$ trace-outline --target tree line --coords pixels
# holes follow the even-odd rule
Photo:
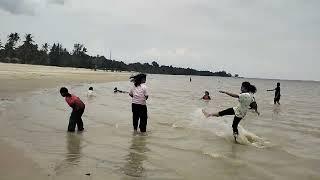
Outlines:
[[[0,62],[9,63],[31,64],[38,65],[42,65],[66,67],[71,67],[92,69],[96,70],[98,69],[102,70],[121,71],[131,71],[155,74],[187,75],[212,76],[218,76],[229,77],[233,76],[225,71],[214,72],[206,71],[200,71],[189,68],[184,68],[162,65],[160,66],[155,60],[151,64],[147,63],[139,63],[141,62],[127,64],[122,61],[119,61],[108,59],[103,56],[91,56],[87,54],[87,48],[82,44],[74,44],[74,49],[70,52],[60,43],[55,43],[51,46],[47,43],[45,43],[40,47],[35,43],[31,34],[25,34],[22,44],[18,46],[18,44],[21,39],[20,35],[16,33],[9,34],[5,43],[0,40]]]

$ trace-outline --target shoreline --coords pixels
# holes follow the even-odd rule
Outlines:
[[[15,99],[18,97],[25,97],[28,93],[45,88],[54,88],[60,86],[67,86],[86,83],[90,84],[97,83],[102,83],[124,81],[128,80],[131,73],[127,72],[112,72],[94,71],[86,69],[45,66],[20,64],[16,64],[0,63],[0,101],[11,99]],[[0,161],[4,162],[0,171],[0,179],[5,180],[9,180],[22,179],[22,178],[38,180],[48,179],[52,179],[49,174],[46,174],[46,171],[42,169],[20,149],[15,147],[4,139],[0,138]]]
[[[12,95],[19,95],[42,88],[52,88],[60,86],[79,84],[86,83],[90,84],[95,83],[104,83],[109,82],[124,81],[128,80],[131,73],[127,72],[114,72],[94,71],[86,69],[76,68],[53,67],[51,66],[29,65],[23,64],[16,64],[0,63],[0,100],[4,98],[12,97]]]

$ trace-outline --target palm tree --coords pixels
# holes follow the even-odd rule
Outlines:
[[[15,56],[15,53],[14,48],[17,42],[19,41],[20,37],[18,33],[10,33],[12,34],[8,35],[8,39],[6,45],[5,43],[4,52],[6,53],[4,53],[6,57],[11,57]]]
[[[46,43],[42,45],[42,49],[41,50],[46,53],[48,53],[49,48],[49,44],[47,43]]]
[[[20,37],[18,33],[11,33],[8,37],[8,42],[6,43],[12,45],[12,48],[15,46],[18,41],[19,41]]]
[[[159,67],[159,64],[155,61],[154,62],[153,60],[152,65],[157,68]]]
[[[84,46],[85,45],[81,44],[77,43],[78,44],[74,44],[73,56],[74,55],[81,55],[82,50]]]
[[[37,44],[33,44],[34,41],[32,35],[30,34],[26,34],[25,37],[24,43],[16,50],[19,60],[20,58],[22,63],[35,64],[39,64],[38,52],[38,46]]]
[[[33,38],[31,34],[27,34],[25,35],[25,39],[24,43],[27,44],[32,44],[34,42]]]

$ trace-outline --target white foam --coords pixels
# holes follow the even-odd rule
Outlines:
[[[200,129],[209,131],[213,133],[219,137],[223,138],[229,142],[234,142],[234,140],[232,128],[233,116],[215,117],[205,118],[203,114],[201,109],[199,108],[191,114],[192,116],[193,121],[191,122],[191,126],[200,128]],[[257,135],[247,130],[241,125],[238,126],[239,134],[237,140],[239,144],[247,145],[251,145],[258,148],[263,148],[265,147],[270,143],[265,140]]]

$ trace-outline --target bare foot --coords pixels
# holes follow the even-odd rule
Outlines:
[[[205,117],[208,118],[210,115],[211,114],[207,113],[204,109],[202,111]]]
[[[141,134],[139,135],[143,136],[147,136],[147,132],[141,132]]]
[[[136,130],[133,131],[133,136],[135,136],[139,134],[140,133]]]

